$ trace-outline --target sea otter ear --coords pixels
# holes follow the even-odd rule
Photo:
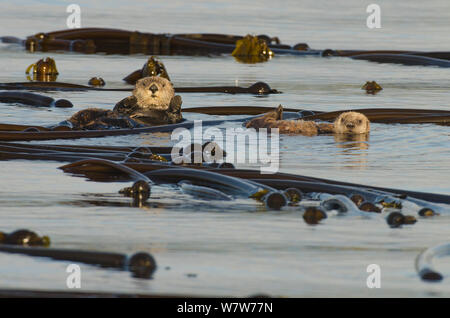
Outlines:
[[[283,116],[283,108],[281,104],[277,107],[277,108],[275,112],[276,112],[276,120],[282,120]]]

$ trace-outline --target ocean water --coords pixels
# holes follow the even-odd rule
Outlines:
[[[449,241],[450,212],[431,219],[420,219],[415,225],[396,229],[389,228],[383,218],[330,217],[317,226],[306,225],[298,208],[287,208],[280,212],[267,211],[256,201],[206,201],[184,194],[175,187],[154,186],[148,206],[140,209],[131,207],[128,200],[116,194],[125,183],[97,183],[63,173],[58,162],[15,160],[0,162],[0,203],[1,231],[8,232],[21,228],[28,228],[51,237],[53,247],[120,252],[130,255],[138,251],[151,252],[159,265],[152,280],[134,279],[129,273],[82,265],[82,291],[101,291],[134,293],[244,296],[259,293],[291,297],[407,297],[450,296],[449,278],[450,262],[445,258],[436,260],[436,266],[444,275],[444,281],[436,284],[423,283],[415,272],[414,259],[425,248]],[[82,27],[109,27],[150,32],[184,33],[269,34],[288,44],[303,42],[316,49],[368,49],[449,50],[450,4],[445,1],[377,1],[381,8],[381,29],[369,29],[366,25],[366,2],[354,0],[339,4],[322,1],[282,1],[275,9],[273,1],[208,1],[121,2],[79,1]],[[205,57],[161,56],[175,86],[250,85],[257,81],[264,81],[284,94],[265,96],[214,94],[182,94],[183,108],[243,105],[285,107],[325,111],[362,108],[406,108],[450,110],[450,71],[444,68],[371,63],[343,58],[276,56],[267,63],[249,65],[236,62],[232,56]],[[450,127],[427,124],[421,125],[372,124],[369,140],[360,142],[339,141],[332,136],[280,136],[280,171],[371,185],[445,194],[450,194]],[[88,55],[69,53],[28,53],[19,46],[0,44],[0,82],[25,81],[25,67],[48,55],[55,59],[60,73],[57,81],[84,84],[93,76],[102,76],[109,87],[120,88],[127,87],[121,79],[144,64],[148,56]],[[19,37],[66,28],[66,8],[72,1],[0,1],[0,34]],[[13,288],[66,291],[67,262],[0,253],[0,289]],[[56,123],[87,107],[110,108],[128,92],[48,92],[49,97],[70,99],[75,107],[71,109],[49,109],[7,104],[0,104],[0,123],[45,125]],[[91,145],[173,145],[170,134],[157,134],[46,142]],[[381,269],[381,289],[369,289],[366,284],[368,264],[379,264]],[[367,95],[360,88],[367,80],[376,80],[385,89],[376,95]],[[186,113],[186,119],[210,119],[223,117]],[[234,128],[239,123],[225,123],[218,128]]]

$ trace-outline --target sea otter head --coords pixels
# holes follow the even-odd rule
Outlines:
[[[367,117],[361,113],[355,112],[346,112],[339,115],[334,122],[334,127],[335,133],[342,134],[364,134],[370,132],[370,123]]]
[[[174,89],[172,83],[168,80],[164,78],[155,76],[143,78],[137,81],[133,93],[137,100],[137,103],[140,108],[145,108],[161,110],[166,110],[169,106],[171,100],[174,96]]]
[[[260,117],[254,118],[244,124],[246,128],[270,128],[272,123],[279,120],[282,120],[283,113],[283,109],[282,105],[279,105],[276,109]]]

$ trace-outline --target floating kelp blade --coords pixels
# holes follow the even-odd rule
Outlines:
[[[46,160],[46,161],[69,162],[75,162],[89,158],[95,157],[97,159],[114,160],[121,161],[125,159],[124,156],[117,157],[111,156],[106,156],[98,155],[94,156],[88,155],[78,155],[74,154],[70,155],[69,154],[47,153],[26,153],[12,152],[0,151],[0,160],[12,160],[16,159],[37,160],[41,161]]]
[[[50,150],[70,152],[90,152],[94,154],[98,152],[103,153],[108,152],[117,153],[124,153],[137,152],[151,154],[153,153],[158,154],[171,154],[173,147],[169,147],[147,146],[131,146],[127,147],[115,146],[87,145],[79,145],[57,144],[38,144],[20,143],[4,142],[0,142],[0,145],[12,147],[25,148],[44,150]],[[202,145],[202,149],[207,146],[210,142],[206,142]]]
[[[234,177],[246,179],[250,179],[258,183],[264,183],[268,181],[266,185],[279,189],[285,189],[290,187],[294,187],[302,190],[302,187],[306,185],[309,187],[314,185],[304,183],[301,185],[290,181],[299,181],[316,183],[312,189],[307,191],[332,193],[339,194],[347,194],[343,189],[333,188],[332,185],[349,187],[361,190],[375,190],[377,195],[384,194],[391,194],[400,197],[409,198],[409,200],[416,198],[425,201],[439,203],[450,204],[450,196],[441,194],[430,193],[388,188],[377,187],[352,183],[343,182],[334,180],[318,178],[313,177],[283,173],[276,173],[272,175],[260,174],[260,170],[240,169],[232,169],[224,168],[218,169],[199,166],[192,166],[191,169],[200,169]],[[130,163],[124,163],[129,167],[142,173],[162,169],[167,169],[174,166],[170,166],[154,163],[150,164]],[[76,173],[95,172],[100,172],[110,174],[114,173],[114,169],[83,167],[83,169],[77,166]],[[68,170],[65,165],[59,168],[68,172],[73,172],[72,169]],[[306,193],[308,188],[304,188]],[[321,186],[317,184],[325,184]],[[329,185],[329,188],[325,188]]]
[[[299,189],[295,188],[288,188],[283,191],[283,192],[287,198],[288,198],[291,203],[295,203],[300,202],[303,198],[303,194]]]
[[[135,71],[130,74],[122,79],[126,82],[133,85],[140,79],[144,77],[153,76],[160,76],[170,81],[170,78],[164,64],[153,56],[151,56],[141,69]]]
[[[208,187],[195,185],[192,184],[188,181],[182,180],[184,181],[179,182],[178,185],[183,192],[187,194],[193,195],[197,197],[206,199],[211,200],[216,200],[231,201],[232,197],[226,194],[221,191]]]
[[[34,232],[26,229],[20,229],[9,233],[0,232],[0,244],[14,245],[29,246],[41,246],[48,247],[50,244],[50,238],[47,236],[40,236]]]
[[[201,186],[205,185],[236,195],[242,195],[259,200],[263,200],[268,208],[278,210],[287,204],[287,198],[281,193],[272,188],[263,185],[255,182],[249,182],[245,180],[216,173],[211,170],[207,171],[203,170],[186,168],[171,168],[167,169],[159,169],[145,173],[153,179],[156,178],[159,182],[163,181],[175,183],[182,181],[187,180]]]
[[[18,131],[16,130],[27,126],[3,124],[0,123],[0,135],[0,141],[20,141],[43,140],[66,139],[93,138],[97,138],[109,136],[119,136],[145,133],[164,132],[170,132],[177,128],[181,127],[189,129],[194,126],[194,122],[186,121],[178,124],[165,125],[149,127],[130,129],[95,130],[81,131],[50,131],[49,128],[37,126],[29,126],[22,131]],[[213,125],[223,122],[225,120],[220,120],[218,121],[203,121],[203,126],[210,124]],[[11,131],[4,131],[6,129]]]
[[[128,129],[89,130],[70,130],[70,128],[66,126],[56,126],[52,128],[37,126],[29,126],[9,124],[4,124],[0,123],[0,141],[20,141],[43,140],[66,139],[93,138],[97,138],[111,136],[117,136],[147,133],[165,132],[169,133],[178,128],[184,128],[189,129],[194,127],[194,122],[185,120],[180,123]],[[249,119],[232,119],[208,120],[202,121],[202,127],[217,125],[226,122],[240,122]]]
[[[257,106],[216,106],[214,107],[201,107],[183,108],[183,112],[195,113],[199,113],[211,115],[259,115],[273,110],[273,107]],[[283,108],[283,112],[297,112],[295,113],[301,112],[301,110],[292,108]],[[322,112],[316,112],[319,113],[324,113]]]
[[[412,51],[390,50],[374,50],[370,51],[358,50],[324,50],[321,56],[335,56],[348,57],[354,59],[382,63],[389,63],[405,65],[431,66],[446,67],[450,67],[450,52],[428,52]]]
[[[0,123],[0,133],[5,132],[34,132],[47,131],[51,131],[51,129],[46,127],[29,125],[24,125],[8,124]]]
[[[145,175],[123,164],[117,163],[109,160],[99,159],[86,159],[72,163],[65,166],[66,169],[87,165],[94,165],[105,166],[119,171],[126,174],[133,180],[142,180],[150,184],[153,184],[153,181]]]
[[[303,188],[298,184],[290,183],[291,181],[313,182],[339,186],[352,187],[360,189],[371,189],[387,193],[390,193],[401,196],[408,196],[431,202],[439,203],[450,204],[450,196],[441,194],[428,193],[405,190],[386,188],[350,183],[327,179],[283,173],[276,173],[272,175],[261,175],[259,170],[241,169],[221,169],[216,172],[219,173],[246,179],[251,179],[260,183],[265,183],[267,179],[267,185],[279,189],[285,189],[291,187],[295,187],[301,190]],[[328,190],[319,188],[309,190],[309,191],[341,194],[345,194],[344,189],[337,190],[330,187]],[[303,186],[313,186],[310,184],[303,183]],[[144,170],[144,165],[140,165],[141,169]],[[134,168],[139,169],[136,165]],[[317,183],[314,187],[318,187]]]
[[[28,126],[9,124],[0,124],[0,141],[18,141],[41,140],[64,139],[93,138],[146,133],[163,132],[170,132],[177,128],[183,127],[189,129],[194,126],[194,122],[190,121],[186,121],[176,124],[130,129],[95,130],[81,131],[67,131],[67,127],[62,126],[58,126],[52,129],[36,126]],[[399,123],[406,124],[431,123],[443,125],[450,125],[450,111],[439,110],[393,109],[357,109],[357,111],[366,115],[371,122],[382,123]],[[336,112],[318,113],[313,115],[303,116],[307,120],[316,120],[333,121],[337,116],[346,111],[334,111]],[[217,125],[229,120],[225,119],[221,120],[202,121],[203,126]],[[243,121],[247,119],[233,119],[232,121]]]
[[[399,123],[403,124],[428,123],[442,124],[445,125],[450,123],[450,111],[444,110],[413,109],[379,108],[367,108],[363,109],[352,109],[351,111],[362,113],[372,122],[377,123]],[[305,120],[315,120],[332,121],[342,113],[349,110],[342,110],[344,111],[323,112],[304,117]]]
[[[32,64],[26,69],[25,74],[29,74],[32,69],[32,74],[33,78],[32,79],[28,76],[27,76],[29,80],[35,80],[47,82],[51,82],[56,81],[57,76],[59,73],[56,66],[54,59],[47,57],[45,60],[43,59],[38,60],[37,62]]]
[[[303,218],[306,223],[310,225],[315,225],[319,224],[320,221],[327,218],[327,214],[321,209],[314,207],[308,207],[303,214]]]
[[[53,82],[36,81],[32,82],[20,82],[0,83],[0,89],[5,90],[33,90],[40,91],[38,90],[49,91],[53,90],[58,91],[83,91],[89,90],[120,91],[129,91],[133,90],[128,88],[118,89],[112,89],[93,87],[82,85],[69,83],[59,82]]]
[[[216,173],[246,179],[274,188],[283,190],[291,187],[296,188],[305,192],[324,192],[328,193],[349,195],[363,192],[362,195],[366,194],[370,198],[375,198],[381,195],[389,196],[390,195],[401,198],[405,198],[420,205],[424,203],[423,201],[438,203],[450,204],[450,196],[446,195],[397,189],[377,187],[326,179],[283,173],[276,173],[272,175],[261,175],[259,170],[221,168],[221,169],[198,166],[191,166],[190,169],[200,169],[208,171],[213,171]],[[177,166],[169,166],[156,163],[149,164],[141,163],[124,163],[129,167],[142,173],[163,169],[177,168]],[[77,167],[75,172],[81,174],[89,172],[100,172],[110,174],[114,173],[113,169],[86,167]],[[68,170],[67,166],[62,166],[61,169],[67,172],[74,172],[73,168]]]
[[[103,252],[47,248],[13,246],[0,244],[0,252],[29,255],[29,256],[46,257],[57,260],[77,262],[104,267],[115,268],[132,272],[133,276],[139,278],[150,278],[157,267],[155,260],[150,254],[141,252],[132,255],[129,259],[127,255],[116,253],[109,253]]]
[[[238,176],[242,178],[249,179],[262,183],[265,182],[264,179],[269,180],[273,183],[266,183],[274,188],[285,189],[288,187],[296,187],[302,189],[294,184],[289,184],[290,181],[284,184],[276,179],[283,180],[289,180],[307,182],[314,182],[332,185],[353,187],[361,189],[371,189],[387,193],[391,193],[403,197],[411,197],[426,201],[438,203],[450,204],[450,196],[441,194],[430,193],[388,188],[370,186],[327,179],[326,179],[283,173],[278,173],[271,175],[261,175],[259,171],[255,170],[241,169],[221,169],[218,173],[234,176]],[[320,192],[326,192],[333,193],[331,188],[327,191],[317,191]],[[277,187],[277,181],[280,184]],[[340,192],[334,192],[337,194]]]
[[[291,188],[297,189],[305,193],[318,193],[323,192],[335,195],[345,195],[349,197],[355,194],[361,195],[363,197],[367,200],[374,201],[380,196],[380,193],[372,192],[362,187],[355,187],[338,185],[321,182],[313,181],[288,180],[284,179],[257,179],[255,178],[250,180],[272,187],[276,189],[285,190]]]
[[[96,87],[102,87],[106,84],[102,77],[93,77],[89,80],[88,84],[89,86]]]
[[[362,89],[366,90],[366,93],[371,94],[375,94],[382,90],[383,89],[379,84],[374,81],[367,81],[362,87]]]
[[[186,152],[188,147],[184,149],[175,147],[152,147],[152,149],[147,147],[134,147],[130,148],[124,147],[99,147],[91,146],[85,147],[81,146],[47,145],[39,145],[16,143],[10,143],[0,142],[0,160],[22,159],[33,160],[43,160],[67,162],[73,162],[85,159],[93,159],[91,158],[119,161],[123,163],[149,163],[160,162],[168,164],[176,164],[176,162],[172,162],[172,154],[174,150],[177,154],[177,158],[185,158],[193,153]],[[227,154],[219,146],[213,142],[206,142],[202,145],[199,144],[200,153],[200,161],[196,163],[190,159],[186,161],[183,165],[193,165],[200,164],[204,166],[219,168],[235,168],[232,164],[221,162],[210,162],[211,156],[215,156],[215,159],[223,158]],[[153,151],[161,151],[161,154],[153,153]]]
[[[114,162],[109,160],[99,159],[87,159],[79,161],[70,164],[65,167],[69,168],[76,167],[86,165],[94,165],[104,166],[115,169],[129,176],[131,179],[136,181],[133,186],[121,190],[120,192],[126,196],[133,198],[133,204],[136,206],[140,206],[150,197],[151,189],[151,185],[155,184],[151,179],[135,170],[128,167],[122,164]]]
[[[349,57],[361,55],[366,55],[375,54],[380,55],[384,54],[397,55],[397,54],[402,55],[413,55],[441,59],[446,60],[450,60],[450,52],[444,52],[446,51],[438,52],[424,52],[416,51],[394,50],[334,50],[330,50],[330,55],[335,56]]]
[[[89,292],[85,292],[72,290],[68,291],[62,290],[54,290],[10,289],[0,289],[0,298],[40,298],[38,299],[46,298],[115,298],[113,299],[121,298],[157,298],[159,300],[166,298],[208,298],[206,297],[221,298],[218,296],[211,296],[211,294],[206,295],[184,294],[158,294],[154,293],[150,294],[136,293],[104,292],[97,292],[93,291]],[[254,298],[252,295],[248,297]],[[227,297],[231,299],[231,296]]]

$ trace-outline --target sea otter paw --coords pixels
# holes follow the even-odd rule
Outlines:
[[[134,96],[130,96],[125,98],[116,104],[113,111],[118,113],[122,115],[130,115],[138,108],[136,100]]]
[[[171,112],[177,113],[181,112],[182,99],[181,96],[177,95],[175,95],[171,100],[169,106],[168,111]]]

